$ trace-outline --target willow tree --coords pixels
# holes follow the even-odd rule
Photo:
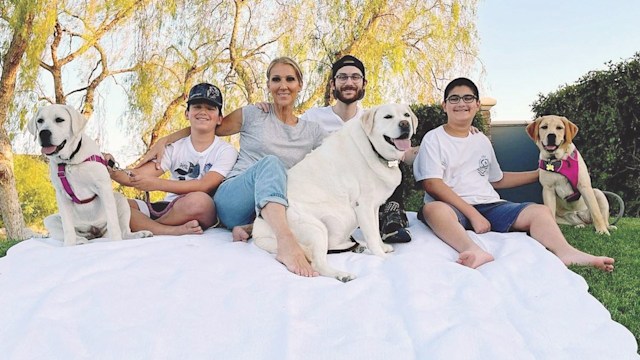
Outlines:
[[[33,60],[44,45],[44,39],[36,35],[43,29],[49,26],[53,17],[52,11],[45,6],[45,2],[35,0],[9,1],[2,0],[0,4],[0,26],[3,34],[8,34],[8,38],[2,38],[0,47],[2,55],[2,74],[0,78],[0,200],[0,210],[7,233],[9,239],[24,239],[30,236],[30,232],[26,230],[16,188],[13,160],[13,153],[6,127],[15,92],[18,75],[22,63],[26,60]]]
[[[192,1],[181,3],[173,13],[162,12],[155,8],[148,8],[138,16],[136,59],[137,70],[130,80],[131,94],[130,107],[135,118],[134,124],[144,143],[148,146],[154,143],[158,137],[186,125],[183,114],[184,105],[190,87],[199,82],[212,82],[223,90],[225,110],[229,111],[248,103],[265,100],[262,89],[265,67],[276,48],[275,44],[282,35],[293,28],[284,26],[276,31],[269,31],[267,20],[283,8],[273,1],[218,0],[214,1]]]
[[[423,0],[419,1],[393,0],[216,0],[182,2],[175,13],[162,12],[155,8],[148,8],[138,16],[136,57],[137,71],[130,79],[132,124],[148,147],[160,136],[186,125],[182,113],[188,90],[195,82],[206,81],[214,83],[223,89],[226,110],[230,111],[247,103],[267,100],[265,69],[271,58],[288,54],[303,66],[305,84],[298,106],[299,113],[314,105],[328,104],[330,100],[329,81],[331,63],[343,55],[352,54],[361,58],[367,66],[368,92],[364,106],[385,101],[432,102],[445,81],[475,61],[477,36],[475,31],[476,0]]]
[[[298,58],[307,59],[310,78],[305,100],[300,104],[301,109],[320,104],[328,104],[330,100],[329,81],[331,63],[346,54],[351,54],[360,58],[366,66],[367,94],[364,100],[365,106],[382,102],[400,101],[409,102],[432,102],[437,98],[445,82],[466,70],[475,62],[477,53],[477,34],[475,26],[477,0],[419,0],[415,1],[397,0],[319,0],[310,2],[299,10],[303,13],[298,16],[297,30],[287,34],[281,43],[283,52],[293,53]]]

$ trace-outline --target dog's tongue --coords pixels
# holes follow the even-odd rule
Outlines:
[[[47,155],[48,155],[56,151],[57,147],[55,146],[48,146],[46,147],[42,147],[41,150],[42,154]]]
[[[405,151],[409,149],[411,147],[411,143],[410,139],[394,139],[393,142],[397,149],[401,151]]]

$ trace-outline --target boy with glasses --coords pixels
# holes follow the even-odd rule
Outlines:
[[[529,203],[514,203],[502,200],[494,189],[514,187],[538,181],[538,170],[523,172],[502,172],[489,139],[484,134],[470,135],[471,123],[480,106],[478,89],[470,79],[458,78],[450,82],[445,89],[442,106],[447,116],[447,123],[428,132],[424,137],[413,165],[415,178],[425,190],[424,204],[417,217],[430,227],[439,238],[459,252],[458,263],[473,268],[494,260],[493,256],[470,238],[466,230],[471,230],[479,234],[489,232],[525,231],[562,260],[565,265],[575,264],[595,267],[608,272],[614,270],[614,258],[595,256],[575,249],[566,241],[549,209],[545,205]]]
[[[359,119],[363,113],[363,109],[358,106],[358,101],[364,97],[366,84],[365,69],[364,64],[354,56],[346,55],[335,62],[332,66],[332,77],[330,81],[331,90],[336,102],[333,106],[315,107],[308,110],[302,115],[301,119],[318,123],[328,132],[332,132],[341,128],[345,122]],[[403,194],[404,187],[402,183],[387,201],[380,208],[379,217],[381,237],[384,242],[391,243],[402,243],[411,241],[411,235],[407,229],[408,222],[404,208]],[[407,151],[405,161],[409,165],[417,153],[417,147]]]

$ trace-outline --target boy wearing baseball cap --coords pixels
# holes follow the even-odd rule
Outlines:
[[[222,121],[222,109],[223,101],[221,91],[215,86],[208,83],[201,83],[192,87],[188,96],[185,114],[191,125],[191,135],[167,146],[158,170],[154,162],[149,162],[134,170],[130,170],[128,174],[122,171],[111,171],[112,179],[123,185],[131,186],[144,191],[163,191],[167,193],[163,201],[155,203],[130,198],[131,218],[130,223],[132,231],[149,230],[156,235],[200,234],[207,228],[216,225],[218,221],[212,196],[236,162],[237,152],[234,147],[215,135],[216,128]],[[168,180],[159,177],[167,171],[171,172]]]

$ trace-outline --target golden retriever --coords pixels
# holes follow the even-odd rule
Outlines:
[[[566,118],[555,115],[546,115],[538,118],[526,127],[528,134],[540,149],[539,174],[539,180],[543,188],[543,203],[550,208],[558,223],[580,227],[593,223],[597,233],[610,235],[608,229],[615,229],[615,226],[609,225],[609,204],[606,197],[602,191],[592,188],[590,176],[585,162],[572,141],[578,131],[578,127]]]

